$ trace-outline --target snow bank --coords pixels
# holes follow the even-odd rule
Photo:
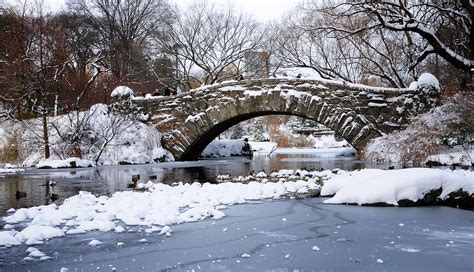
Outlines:
[[[430,155],[426,160],[426,164],[431,165],[441,165],[450,166],[454,165],[465,166],[469,166],[473,165],[474,161],[474,150],[469,151],[463,150],[458,150],[460,151],[448,152],[440,154]]]
[[[246,184],[239,183],[203,184],[196,183],[173,186],[162,184],[155,184],[146,192],[123,191],[114,193],[111,197],[103,196],[95,196],[87,192],[81,192],[77,195],[66,199],[62,205],[52,205],[18,209],[13,214],[3,217],[3,221],[9,224],[15,224],[14,228],[20,228],[20,231],[12,229],[8,231],[0,231],[0,245],[33,244],[38,244],[50,238],[97,230],[105,232],[117,230],[120,225],[133,226],[140,226],[144,229],[160,230],[165,234],[172,232],[165,226],[188,222],[193,222],[207,218],[219,219],[226,215],[220,209],[225,207],[221,205],[231,205],[259,200],[280,198],[289,192],[305,191],[318,185],[313,178],[307,181],[302,180],[285,182],[266,183],[250,182]],[[29,226],[21,229],[25,222]]]
[[[474,194],[474,173],[469,171],[455,171],[435,169],[415,168],[413,169],[387,170],[381,170],[367,169],[359,171],[347,172],[337,176],[327,181],[322,188],[321,195],[326,196],[335,195],[330,199],[326,200],[325,203],[339,204],[344,203],[368,204],[383,203],[391,205],[399,205],[399,201],[406,200],[415,202],[421,200],[429,193],[434,190],[443,189],[437,197],[441,200],[445,200],[449,194],[461,190],[471,195]]]
[[[248,155],[253,154],[249,143],[243,140],[215,140],[210,143],[204,150],[201,154],[201,157],[226,157],[237,156]]]
[[[54,168],[52,169],[63,168],[82,168],[91,167],[95,166],[95,163],[89,160],[84,160],[77,158],[74,157],[62,160],[49,159],[40,161],[36,166],[37,168],[42,169],[49,169]]]
[[[112,97],[130,97],[134,95],[134,94],[133,90],[126,86],[118,86],[112,91],[111,96]]]
[[[353,156],[356,154],[356,150],[352,147],[342,147],[338,148],[279,148],[272,153],[277,154],[324,154],[330,157],[345,156]]]
[[[8,163],[4,168],[0,168],[0,174],[4,174],[15,173],[26,171],[22,168],[10,167],[8,167]]]
[[[68,115],[63,115],[47,119],[57,130],[50,126],[49,135],[51,156],[49,160],[44,161],[44,152],[41,139],[30,131],[35,130],[41,131],[41,120],[37,119],[27,120],[22,126],[18,123],[7,124],[20,131],[20,150],[23,157],[23,166],[29,167],[33,166],[51,168],[71,167],[70,162],[74,161],[77,167],[86,167],[93,164],[101,153],[97,165],[140,164],[168,161],[172,161],[173,157],[171,153],[161,147],[162,134],[155,128],[139,121],[135,116],[123,116],[113,111],[106,105],[96,104],[88,110],[77,113],[73,112]],[[82,160],[73,157],[81,156]]]

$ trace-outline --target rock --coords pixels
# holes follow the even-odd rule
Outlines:
[[[52,193],[50,197],[50,198],[53,202],[59,199],[59,195],[58,194]]]
[[[140,175],[132,175],[132,182],[136,182],[135,183],[139,180],[140,180]]]
[[[441,202],[445,205],[453,207],[458,207],[464,209],[474,210],[474,194],[468,194],[467,192],[460,190],[451,193]]]
[[[422,206],[431,205],[435,205],[440,204],[440,201],[439,196],[440,196],[442,192],[442,188],[437,189],[429,191],[423,198],[416,201],[409,200],[407,199],[403,199],[398,201],[398,205],[401,207]]]

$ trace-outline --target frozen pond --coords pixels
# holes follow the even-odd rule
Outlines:
[[[198,222],[172,226],[173,232],[171,237],[137,231],[133,226],[124,234],[93,232],[53,239],[36,247],[55,259],[47,261],[25,261],[27,246],[18,246],[0,251],[0,271],[58,271],[64,267],[72,271],[232,271],[258,271],[269,270],[282,271],[311,270],[348,271],[472,271],[474,267],[474,214],[470,211],[444,207],[388,208],[341,206],[322,204],[323,198],[277,201],[232,206],[225,210],[226,217],[217,221],[210,219]],[[94,238],[104,243],[93,248],[87,244]]]
[[[203,221],[171,226],[173,231],[171,237],[146,232],[139,227],[127,227],[125,233],[105,232],[92,232],[51,239],[42,245],[34,246],[54,259],[45,261],[27,261],[27,246],[23,245],[0,249],[0,271],[59,271],[63,267],[73,271],[194,271],[237,271],[246,270],[253,271],[272,270],[279,271],[312,270],[403,271],[472,271],[474,267],[474,214],[470,211],[444,207],[392,208],[341,206],[322,204],[322,198],[299,200],[283,200],[231,206],[224,210],[226,216],[219,220],[208,219]],[[151,177],[166,183],[181,182],[214,182],[215,176],[222,174],[247,175],[252,171],[306,168],[311,169],[328,169],[339,168],[349,170],[365,168],[386,168],[390,165],[373,165],[356,159],[347,152],[339,150],[318,153],[283,151],[270,155],[256,153],[252,160],[244,158],[213,159],[190,162],[180,162],[144,165],[108,166],[85,169],[42,170],[30,169],[22,173],[0,176],[0,203],[1,215],[10,207],[27,207],[51,203],[50,194],[55,193],[64,199],[83,190],[103,195],[126,189],[132,175],[140,175],[143,182]],[[103,243],[91,248],[88,242],[97,238]],[[27,196],[18,200],[15,196],[16,191],[26,192]],[[46,186],[51,181],[56,181],[56,186]]]
[[[52,193],[56,194],[61,198],[66,198],[76,194],[80,191],[89,191],[95,194],[107,195],[122,190],[127,190],[127,185],[131,180],[132,175],[140,175],[142,181],[146,182],[151,177],[156,176],[157,181],[170,184],[176,182],[213,182],[216,176],[222,174],[230,174],[234,176],[247,175],[252,171],[264,170],[268,172],[283,169],[309,168],[314,169],[332,169],[337,168],[349,170],[380,167],[385,168],[389,165],[372,165],[356,159],[351,154],[351,149],[337,149],[316,153],[302,152],[298,154],[294,150],[289,154],[272,154],[269,158],[266,154],[256,153],[252,160],[241,157],[218,159],[210,159],[192,162],[178,162],[142,165],[114,166],[100,166],[95,168],[81,169],[70,169],[48,170],[28,169],[24,172],[16,174],[0,174],[0,215],[11,207],[18,208],[49,204],[52,202],[50,198]],[[27,196],[17,200],[15,195],[17,191],[26,192]],[[45,186],[51,181],[55,181],[56,186]]]

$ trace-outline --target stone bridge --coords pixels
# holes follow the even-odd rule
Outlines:
[[[418,90],[379,88],[336,81],[295,79],[265,79],[237,81],[202,87],[177,96],[149,98],[135,97],[132,101],[150,115],[150,120],[163,134],[162,145],[174,155],[175,159],[180,161],[196,159],[208,144],[221,133],[240,122],[259,116],[280,114],[298,116],[311,119],[326,126],[345,139],[361,153],[370,140],[406,126],[412,116],[428,110],[436,104],[440,92],[429,86],[419,87]]]

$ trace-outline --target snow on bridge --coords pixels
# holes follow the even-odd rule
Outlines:
[[[151,116],[150,120],[163,134],[162,146],[172,152],[176,160],[194,160],[213,139],[230,127],[245,120],[259,116],[276,114],[293,115],[311,119],[326,126],[345,139],[358,150],[362,150],[369,140],[402,128],[408,123],[411,116],[427,111],[437,103],[440,91],[434,87],[421,84],[415,89],[380,88],[328,80],[280,79],[276,78],[227,82],[203,87],[173,97],[136,97],[132,101]]]

